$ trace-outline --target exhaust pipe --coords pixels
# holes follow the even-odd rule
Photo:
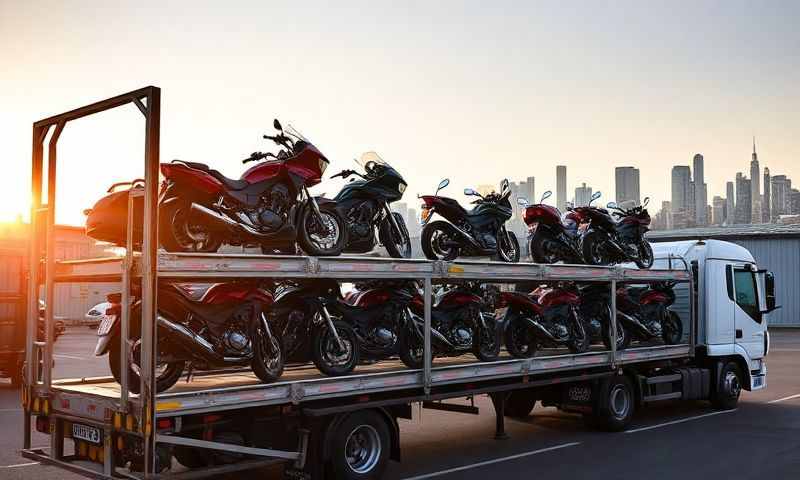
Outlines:
[[[544,327],[542,325],[531,318],[526,317],[524,320],[527,325],[532,328],[538,333],[546,338],[551,341],[560,343],[564,341],[555,337]]]
[[[169,335],[170,340],[174,341],[192,355],[198,355],[210,364],[217,365],[246,364],[252,359],[249,357],[226,357],[215,351],[213,346],[204,338],[185,326],[174,322],[157,313],[157,325],[165,329]]]
[[[627,326],[632,326],[636,330],[638,330],[639,335],[645,337],[654,337],[653,333],[634,316],[632,316],[618,310],[617,314],[623,321]]]
[[[190,211],[206,220],[212,225],[232,232],[245,234],[252,237],[262,239],[268,239],[273,237],[273,234],[264,234],[245,224],[236,221],[228,217],[212,210],[202,205],[193,202],[190,207]]]

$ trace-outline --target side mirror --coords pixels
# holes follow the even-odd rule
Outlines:
[[[602,195],[601,191],[596,191],[590,197],[592,201],[599,199]]]
[[[509,183],[508,179],[503,179],[500,183],[500,188],[501,192],[507,191],[509,187]]]
[[[275,118],[273,122],[273,126],[276,130],[283,131],[283,128],[281,124],[277,118]]]
[[[540,200],[540,203],[542,203],[548,198],[552,196],[552,191],[549,190],[544,192]]]
[[[771,272],[765,272],[765,299],[766,303],[767,311],[770,312],[780,307],[776,307],[775,284],[774,274]]]
[[[617,208],[617,203],[615,202],[608,202],[606,206],[606,208],[610,209],[614,209]]]
[[[642,207],[646,207],[648,204],[650,199],[648,198],[650,197],[645,197],[645,198],[642,203]]]
[[[435,195],[439,193],[437,192],[448,186],[450,182],[449,179],[443,179],[438,185]]]
[[[517,200],[517,204],[522,207],[527,207],[529,204],[528,200],[526,198],[522,197],[518,197]]]
[[[476,191],[470,188],[465,188],[463,194],[469,196],[479,196],[479,193]]]

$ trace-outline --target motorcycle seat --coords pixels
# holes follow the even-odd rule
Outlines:
[[[231,190],[241,190],[250,185],[246,180],[239,180],[231,179],[225,176],[220,172],[202,163],[179,160],[175,160],[175,162],[181,163],[191,168],[202,171],[207,173],[222,183]]]

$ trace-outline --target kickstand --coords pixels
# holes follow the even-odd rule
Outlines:
[[[505,416],[504,412],[505,408],[505,403],[509,396],[509,392],[491,392],[489,395],[495,410],[496,418],[496,430],[494,438],[496,440],[504,440],[509,438],[508,434],[505,431],[505,427],[504,422]]]

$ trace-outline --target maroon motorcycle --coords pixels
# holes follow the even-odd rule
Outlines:
[[[531,358],[539,347],[555,347],[566,346],[572,353],[584,353],[590,348],[591,337],[579,315],[581,300],[580,296],[574,289],[557,286],[552,287],[546,286],[537,288],[534,292],[528,294],[517,292],[500,292],[497,307],[505,310],[503,325],[506,348],[511,355],[518,358]]]
[[[587,207],[585,211],[580,212],[588,224],[586,229],[582,236],[581,245],[584,262],[591,265],[605,265],[619,263],[634,262],[639,268],[646,269],[652,266],[654,259],[652,248],[644,236],[649,229],[651,218],[646,208],[650,197],[646,197],[641,205],[630,208],[623,208],[612,202],[607,205],[607,209]]]
[[[528,227],[529,234],[528,241],[529,250],[532,260],[536,263],[544,263],[549,264],[561,261],[568,263],[578,264],[583,263],[580,247],[580,236],[579,227],[583,222],[581,214],[577,211],[569,209],[562,222],[561,213],[557,208],[543,203],[548,198],[552,195],[552,191],[546,191],[541,198],[539,204],[529,205],[526,198],[518,198],[517,203],[524,208],[523,220]]]
[[[642,287],[627,286],[618,288],[616,294],[618,321],[623,324],[626,330],[630,332],[626,339],[625,348],[634,337],[641,340],[663,339],[664,344],[673,345],[681,342],[683,333],[683,324],[677,313],[668,308],[675,302],[674,282],[658,282],[648,286]]]

